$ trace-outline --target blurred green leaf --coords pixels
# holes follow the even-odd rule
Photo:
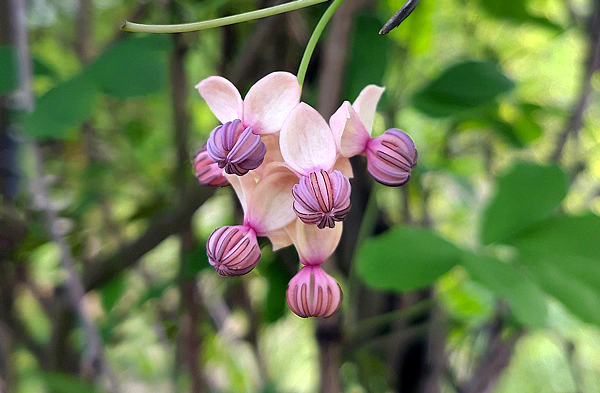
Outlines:
[[[284,262],[275,254],[275,258],[267,263],[261,260],[260,271],[266,278],[268,282],[268,289],[264,306],[264,318],[266,322],[273,323],[277,321],[284,315],[287,308],[286,303],[286,290],[291,277],[285,266]]]
[[[548,293],[564,304],[572,313],[583,321],[600,325],[600,263],[597,259],[593,260],[585,258],[569,256],[547,256],[542,258],[524,258],[523,261],[531,271],[541,287]]]
[[[507,244],[514,246],[526,257],[533,256],[568,256],[588,258],[600,261],[600,217],[590,213],[582,216],[572,216],[562,215],[549,218],[533,225],[509,240]]]
[[[505,241],[528,226],[549,216],[554,213],[566,195],[568,187],[566,176],[557,165],[541,166],[537,164],[521,162],[512,167],[509,172],[498,178],[497,185],[497,190],[483,214],[481,230],[481,243],[486,244]]]
[[[0,45],[0,95],[13,91],[18,87],[17,62],[15,47],[7,45]]]
[[[504,75],[498,64],[491,62],[467,61],[449,67],[445,70],[435,79],[431,81],[415,93],[412,98],[412,105],[422,112],[432,117],[445,117],[476,108],[482,107],[490,103],[499,95],[513,89],[516,84]]]
[[[210,266],[208,260],[206,249],[206,244],[202,243],[194,248],[192,251],[184,255],[184,259],[183,264],[181,270],[181,274],[182,278],[194,278],[201,270]]]
[[[469,253],[464,253],[461,263],[467,271],[472,279],[487,287],[498,297],[507,301],[511,310],[517,319],[525,325],[537,328],[542,328],[546,325],[547,313],[546,302],[543,292],[533,284],[527,276],[510,265],[490,256],[482,256]]]
[[[71,375],[60,373],[53,373],[44,373],[44,379],[50,392],[55,393],[80,393],[84,392],[89,393],[100,393],[101,391],[92,384],[80,378]]]
[[[527,0],[479,0],[478,5],[490,15],[497,18],[511,20],[517,22],[532,22],[542,26],[550,28],[559,31],[563,31],[562,27],[551,21],[546,18],[540,17],[530,14],[527,8]]]
[[[102,304],[106,312],[109,312],[123,295],[126,289],[126,281],[125,276],[121,274],[107,283],[100,289],[102,300]]]
[[[429,285],[459,262],[461,253],[457,247],[443,239],[431,231],[422,228],[410,227],[398,227],[380,235],[366,240],[357,255],[357,272],[364,282],[373,287],[386,290],[403,291],[420,288]]]
[[[83,75],[79,75],[58,85],[39,98],[34,111],[24,119],[25,131],[31,136],[42,139],[64,139],[72,136],[70,133],[73,127],[77,126],[90,116],[96,101],[97,90],[94,84]]]
[[[374,84],[381,85],[387,64],[387,54],[389,53],[390,41],[390,37],[379,35],[378,32],[382,25],[381,21],[375,16],[368,14],[362,14],[357,17],[354,29],[354,37],[352,43],[350,56],[345,76],[345,96],[348,101],[353,102],[357,97],[363,88],[370,84]]]
[[[119,98],[126,98],[140,96],[155,92],[165,86],[167,73],[167,60],[166,53],[170,47],[170,38],[162,35],[149,35],[147,36],[131,36],[104,51],[89,67],[86,71],[97,84],[100,90],[106,94]]]
[[[32,59],[33,71],[34,75],[39,76],[46,76],[55,80],[58,76],[55,70],[50,67],[49,65],[39,58],[34,56]]]

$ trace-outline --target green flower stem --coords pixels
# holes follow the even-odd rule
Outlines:
[[[139,24],[126,21],[121,28],[124,31],[132,32],[155,33],[176,33],[198,31],[249,21],[292,11],[300,9],[324,2],[328,0],[297,0],[291,2],[259,10],[200,22],[166,25],[153,25]],[[336,1],[335,3],[341,3],[341,1]]]
[[[343,2],[345,0],[334,0],[322,16],[315,28],[307,45],[300,64],[297,76],[301,86],[303,86],[308,66],[317,43],[327,24],[337,9]]]

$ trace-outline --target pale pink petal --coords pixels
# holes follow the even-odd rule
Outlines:
[[[352,106],[359,116],[368,134],[371,136],[373,120],[375,115],[378,102],[385,89],[385,88],[374,85],[367,85],[361,92]]]
[[[298,181],[297,176],[292,172],[281,166],[281,170],[274,171],[267,176],[261,179],[252,193],[248,198],[248,209],[245,221],[256,231],[259,236],[263,236],[269,232],[283,227],[291,222],[296,216],[293,210],[293,201],[292,188]]]
[[[300,219],[297,219],[295,225],[286,227],[291,238],[298,252],[302,264],[309,265],[319,265],[332,255],[339,243],[342,232],[342,222],[338,223],[334,228],[327,228],[319,229],[317,226],[304,224]]]
[[[344,101],[342,104],[330,118],[329,123],[331,131],[339,151],[339,146],[342,135],[347,122],[350,116],[348,109],[351,105],[348,101]]]
[[[239,176],[232,174],[224,174],[227,179],[232,186],[236,194],[245,213],[248,211],[247,204],[249,195],[253,195],[252,194],[257,185],[257,180],[258,180],[254,171],[250,171],[249,173],[244,176]]]
[[[332,168],[336,158],[336,145],[330,129],[327,123],[317,111],[305,103],[300,103],[289,115],[284,124],[280,134],[280,147],[282,156],[286,163],[290,168],[303,175],[307,176],[312,172],[322,169],[328,171]]]
[[[262,135],[274,133],[280,131],[283,124],[287,116],[300,101],[301,88],[296,76],[287,72],[274,72],[264,77],[252,86],[244,100],[244,125],[252,127],[255,134]]]
[[[267,165],[272,162],[283,162],[283,158],[280,151],[279,146],[279,133],[274,133],[276,134],[265,135],[261,137],[261,139],[267,148],[267,152],[264,159],[262,166]]]
[[[337,148],[340,154],[345,157],[350,157],[361,154],[365,151],[367,144],[370,139],[370,135],[363,124],[359,116],[347,100],[330,119],[330,124],[332,132],[337,139]]]
[[[243,113],[243,104],[240,93],[237,89],[231,82],[224,78],[219,76],[212,76],[203,80],[195,86],[204,100],[206,101],[209,107],[221,123],[225,123],[237,119],[242,119]]]
[[[286,230],[287,226],[283,228],[268,232],[266,235],[272,243],[272,248],[274,252],[280,249],[291,245],[292,241],[289,235]],[[288,225],[293,225],[293,223]]]
[[[349,158],[340,156],[339,155],[336,161],[332,170],[337,170],[341,172],[345,177],[349,179],[353,178],[353,171]]]

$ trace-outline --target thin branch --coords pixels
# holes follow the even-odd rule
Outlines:
[[[215,189],[195,184],[186,189],[182,196],[182,200],[178,207],[163,214],[152,222],[149,228],[136,240],[123,246],[114,254],[108,257],[95,261],[87,266],[83,274],[83,281],[86,292],[95,289],[108,282],[126,269],[134,265],[138,260],[168,237],[179,232],[184,224],[192,215],[213,193]]]
[[[385,24],[379,32],[380,35],[384,35],[389,33],[392,30],[400,25],[413,11],[416,7],[420,0],[408,0],[403,7],[398,10]]]
[[[328,0],[297,0],[288,3],[240,14],[205,21],[190,23],[167,25],[150,25],[134,23],[127,21],[121,26],[122,31],[152,33],[177,33],[199,31],[259,19],[292,11],[318,4]]]
[[[556,144],[555,149],[551,157],[553,162],[559,162],[562,157],[566,143],[570,135],[577,135],[583,124],[583,117],[589,105],[590,96],[593,90],[591,82],[593,74],[600,69],[600,0],[595,0],[595,4],[594,13],[590,22],[589,32],[590,42],[590,47],[588,60],[582,83],[581,93],[575,104],[571,115],[567,123],[559,135]]]

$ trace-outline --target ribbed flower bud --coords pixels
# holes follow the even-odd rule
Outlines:
[[[260,259],[261,255],[256,236],[254,230],[245,226],[229,226],[219,228],[214,231],[209,238],[206,245],[209,262],[217,271],[221,276],[240,276],[248,273],[256,266]]]
[[[195,175],[201,184],[206,184],[215,187],[223,187],[228,185],[229,183],[223,174],[223,170],[218,166],[208,154],[205,144],[196,154],[193,158],[192,163]]]
[[[368,170],[377,182],[390,186],[400,186],[406,183],[410,180],[412,168],[417,164],[417,151],[413,141],[408,134],[398,129],[389,129],[382,135],[372,139],[368,143],[366,152],[368,163]]]
[[[350,209],[351,205],[350,199],[351,187],[349,180],[336,170],[329,174],[326,170],[321,170],[317,172],[312,172],[307,176],[301,177],[299,183],[293,186],[292,192],[294,199],[293,208],[299,218],[306,224],[315,224],[322,229],[326,227],[333,228],[336,221],[343,221]]]
[[[292,311],[297,315],[304,318],[309,317],[327,317],[331,315],[339,308],[342,298],[342,292],[337,282],[320,267],[321,266],[304,266],[291,280],[288,286],[286,294],[287,303]]]
[[[217,163],[219,167],[224,169],[226,173],[241,176],[245,174],[250,170],[257,168],[262,164],[266,151],[266,146],[261,140],[259,135],[253,134],[252,127],[244,127],[239,119],[237,119],[219,126],[214,129],[211,133],[207,143],[207,151],[211,158]]]

